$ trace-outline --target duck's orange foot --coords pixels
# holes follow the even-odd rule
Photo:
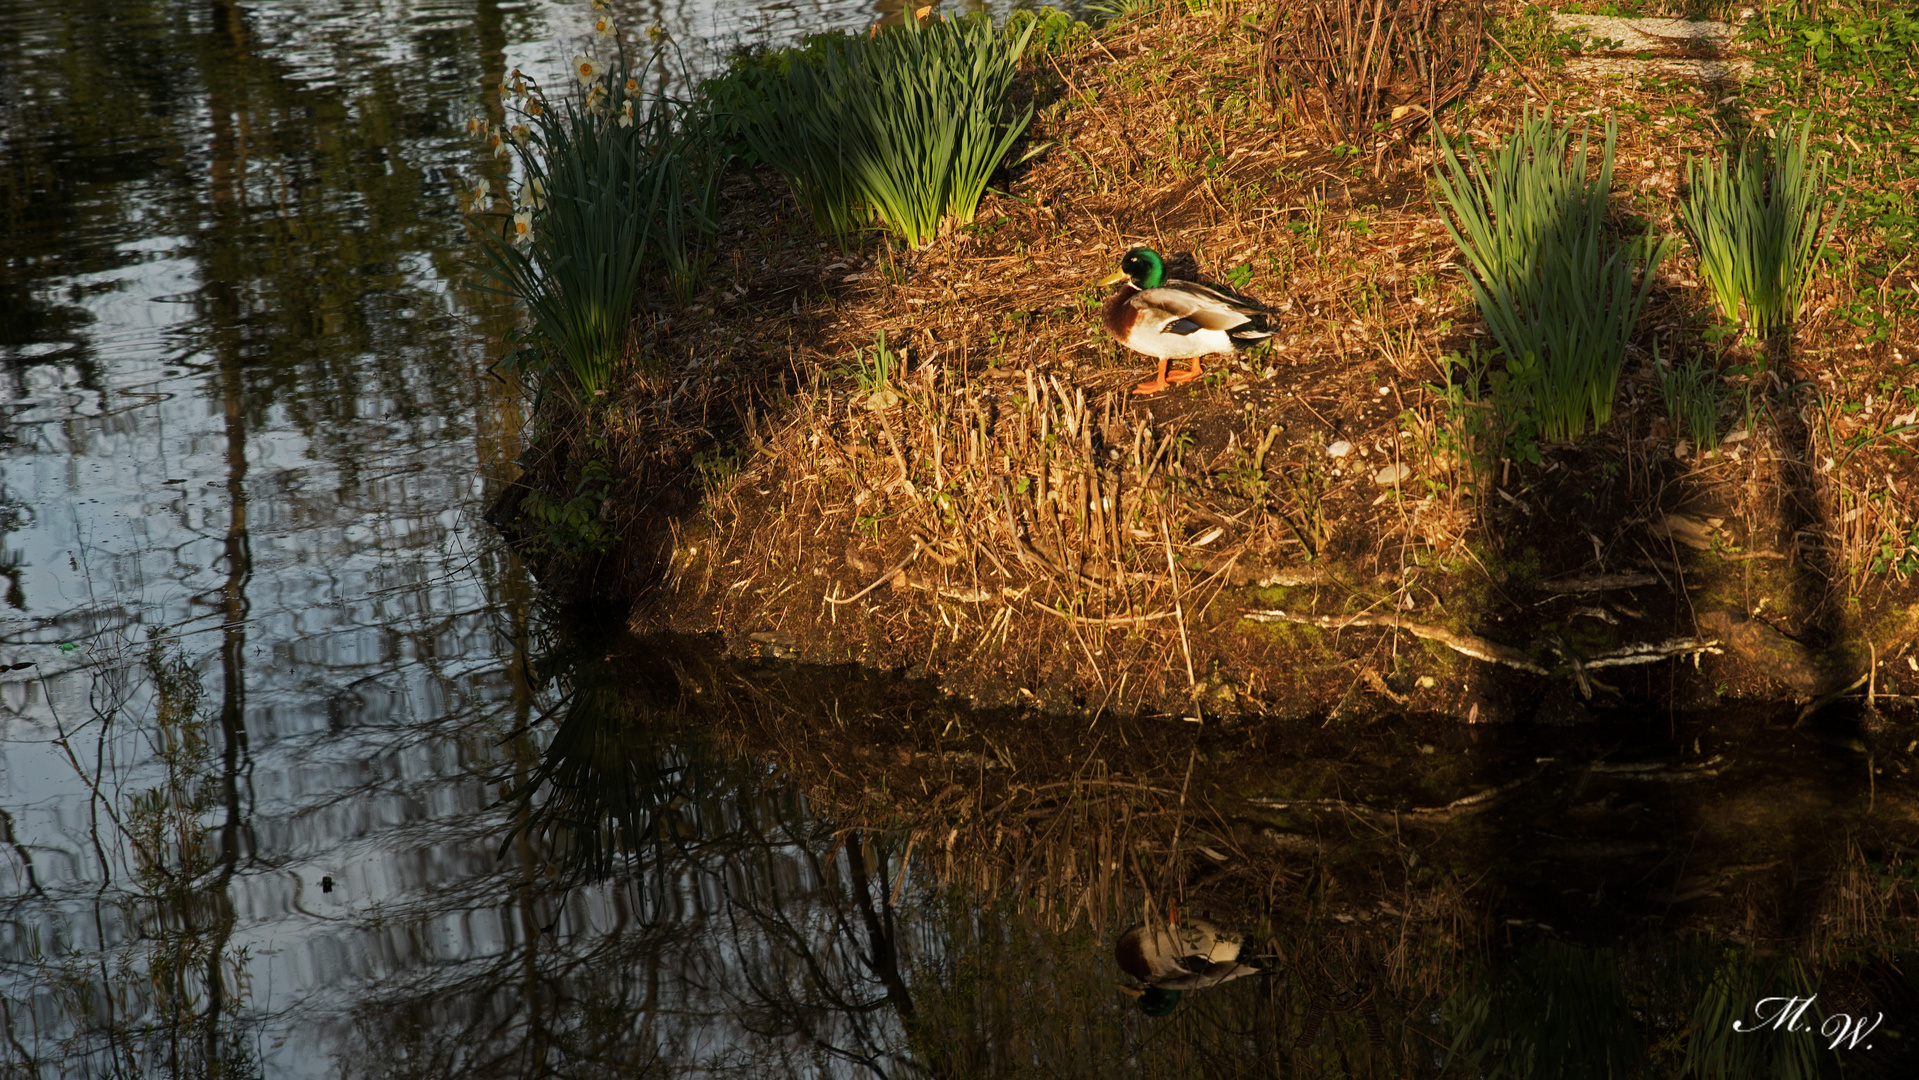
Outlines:
[[[1144,395],[1162,392],[1171,388],[1170,375],[1166,377],[1158,377],[1153,380],[1139,384],[1134,388],[1133,393],[1137,395]]]
[[[1184,383],[1200,378],[1205,373],[1196,365],[1189,369],[1173,370],[1166,373],[1165,380],[1172,383]]]

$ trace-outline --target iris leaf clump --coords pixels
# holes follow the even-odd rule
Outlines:
[[[945,218],[970,224],[991,174],[1030,121],[1033,110],[1014,111],[1007,102],[1018,65],[1037,24],[1033,19],[1001,30],[980,16],[904,22],[874,36],[817,35],[800,47],[739,61],[727,75],[708,83],[705,92],[750,156],[777,169],[822,231],[844,241],[876,218],[887,230],[917,248],[935,239]]]
[[[1439,135],[1444,165],[1437,179],[1438,193],[1452,212],[1445,225],[1465,256],[1479,312],[1504,358],[1504,370],[1495,382],[1504,409],[1523,412],[1538,435],[1554,442],[1573,439],[1609,421],[1627,344],[1669,242],[1617,236],[1606,222],[1617,128],[1609,122],[1595,175],[1589,176],[1588,142],[1583,132],[1575,145],[1570,128],[1555,127],[1549,114],[1525,116],[1508,142],[1483,157],[1468,145],[1462,149]]]
[[[1704,165],[1688,160],[1688,192],[1679,214],[1698,252],[1701,275],[1725,317],[1739,319],[1743,305],[1745,321],[1763,338],[1792,323],[1802,305],[1811,267],[1823,249],[1824,167],[1807,163],[1810,122],[1796,131],[1791,123],[1780,127],[1770,138],[1749,141],[1734,154]]]
[[[583,94],[553,100],[532,87],[520,93],[519,158],[524,177],[511,226],[501,236],[485,230],[482,288],[509,296],[523,306],[530,317],[518,358],[522,367],[545,371],[556,361],[571,377],[571,389],[586,402],[606,392],[626,345],[626,331],[638,290],[660,286],[685,301],[697,288],[713,250],[720,165],[705,120],[662,95],[641,101],[637,82],[618,69],[612,79],[582,77]],[[608,85],[627,87],[627,96],[615,106]]]
[[[1677,361],[1659,371],[1660,391],[1673,430],[1689,439],[1701,452],[1719,446],[1718,428],[1723,397],[1713,369],[1695,356],[1683,363]]]

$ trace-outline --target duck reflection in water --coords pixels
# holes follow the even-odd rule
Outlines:
[[[1172,1013],[1184,991],[1204,989],[1248,975],[1263,973],[1266,969],[1238,961],[1242,936],[1222,929],[1204,918],[1180,918],[1176,903],[1169,903],[1165,921],[1158,920],[1149,910],[1146,921],[1126,930],[1115,943],[1115,959],[1121,969],[1145,986],[1119,985],[1146,1015],[1158,1017]]]

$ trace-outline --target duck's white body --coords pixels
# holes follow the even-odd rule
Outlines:
[[[1108,323],[1111,329],[1116,322],[1124,330],[1114,329],[1115,335],[1130,350],[1162,360],[1183,359],[1233,351],[1237,343],[1231,331],[1254,334],[1249,316],[1220,295],[1196,283],[1178,282],[1163,286],[1129,293],[1125,288],[1116,293],[1120,318]]]
[[[1147,985],[1167,990],[1192,990],[1211,987],[1261,970],[1238,962],[1242,939],[1203,919],[1189,918],[1171,922],[1137,925],[1122,934],[1115,947],[1115,958],[1121,969]]]

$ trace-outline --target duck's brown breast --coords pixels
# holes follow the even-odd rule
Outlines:
[[[1142,981],[1150,981],[1159,973],[1146,952],[1146,929],[1142,926],[1137,926],[1122,934],[1115,944],[1115,961],[1122,971]]]
[[[1122,343],[1127,342],[1140,316],[1139,310],[1128,302],[1140,291],[1129,283],[1122,285],[1103,301],[1101,309],[1102,324],[1113,337]]]

